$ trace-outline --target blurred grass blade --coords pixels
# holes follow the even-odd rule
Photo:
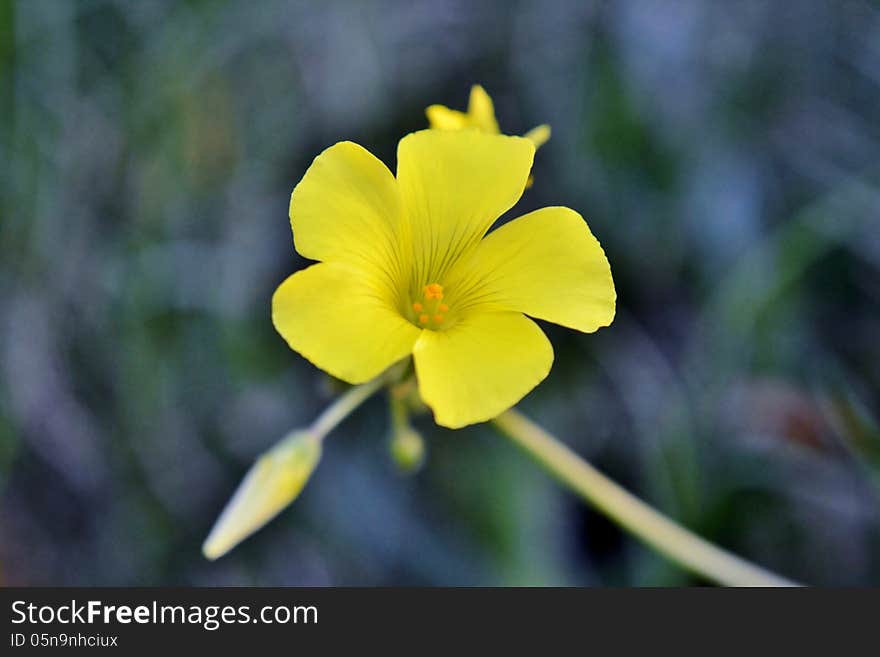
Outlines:
[[[321,440],[314,433],[306,431],[294,431],[256,461],[219,517],[202,548],[205,557],[214,560],[225,554],[246,538],[261,528],[292,502],[303,488],[320,460],[321,454]]]

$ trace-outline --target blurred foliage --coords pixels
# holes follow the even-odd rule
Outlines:
[[[703,535],[782,574],[811,583],[846,585],[880,583],[880,123],[880,8],[868,1],[807,0],[797,3],[626,0],[619,2],[296,2],[0,0],[0,579],[3,583],[137,585],[509,584],[646,585],[695,583],[566,494],[486,425],[452,433],[418,420],[429,451],[426,467],[413,477],[400,476],[388,454],[388,404],[376,398],[328,439],[322,465],[293,508],[226,558],[208,564],[198,549],[217,514],[256,455],[315,416],[338,389],[275,335],[269,316],[269,297],[282,278],[305,264],[293,251],[286,214],[289,193],[315,155],[338,139],[356,140],[393,166],[397,138],[426,124],[422,109],[435,102],[462,108],[474,81],[489,89],[504,129],[517,134],[542,121],[553,125],[553,139],[537,154],[537,182],[512,214],[555,203],[582,211],[610,257],[621,302],[615,325],[590,337],[548,326],[558,356],[552,374],[524,403],[524,409],[633,491]]]

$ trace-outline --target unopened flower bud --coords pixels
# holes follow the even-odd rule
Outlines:
[[[421,467],[425,458],[425,448],[424,441],[420,433],[410,426],[406,425],[395,429],[392,435],[390,447],[392,458],[399,469],[405,473],[413,473]]]
[[[202,548],[204,556],[212,560],[224,555],[240,542],[261,528],[292,502],[298,496],[320,460],[321,454],[321,441],[314,435],[306,431],[294,431],[257,459],[216,522]]]

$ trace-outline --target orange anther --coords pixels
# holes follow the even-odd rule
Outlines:
[[[431,299],[442,300],[443,296],[443,288],[440,284],[432,283],[433,284],[426,285],[424,289],[424,295],[426,299],[431,300]]]
[[[413,310],[418,313],[422,311],[423,310],[423,306],[420,302],[416,302],[412,304],[412,306]]]
[[[429,316],[426,314],[421,314],[419,317],[419,322],[422,324],[427,324],[429,320]]]
[[[448,305],[441,303],[440,305],[439,303],[438,309],[442,312],[447,312],[449,309]]]
[[[434,322],[439,324],[443,322],[444,317],[440,314],[436,314],[433,318]]]

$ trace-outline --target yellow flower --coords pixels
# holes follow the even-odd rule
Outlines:
[[[429,106],[425,111],[431,128],[446,130],[459,130],[469,128],[474,128],[492,134],[500,134],[500,128],[495,116],[493,103],[491,98],[481,85],[474,85],[471,90],[467,112],[462,112],[437,104]],[[544,124],[534,128],[523,136],[533,142],[536,149],[544,144],[551,137],[551,130],[549,125]]]
[[[293,349],[330,374],[351,383],[365,382],[412,353],[421,397],[433,411],[436,423],[453,428],[491,419],[512,406],[548,375],[553,359],[553,349],[543,332],[527,315],[589,333],[612,322],[616,297],[609,266],[603,251],[579,214],[565,207],[550,207],[531,212],[485,235],[496,219],[516,203],[523,191],[532,163],[535,145],[529,140],[480,132],[426,130],[405,136],[399,143],[397,177],[365,149],[351,142],[341,142],[319,154],[291,195],[290,214],[295,246],[300,255],[320,262],[290,276],[273,295],[273,320],[276,328]]]

